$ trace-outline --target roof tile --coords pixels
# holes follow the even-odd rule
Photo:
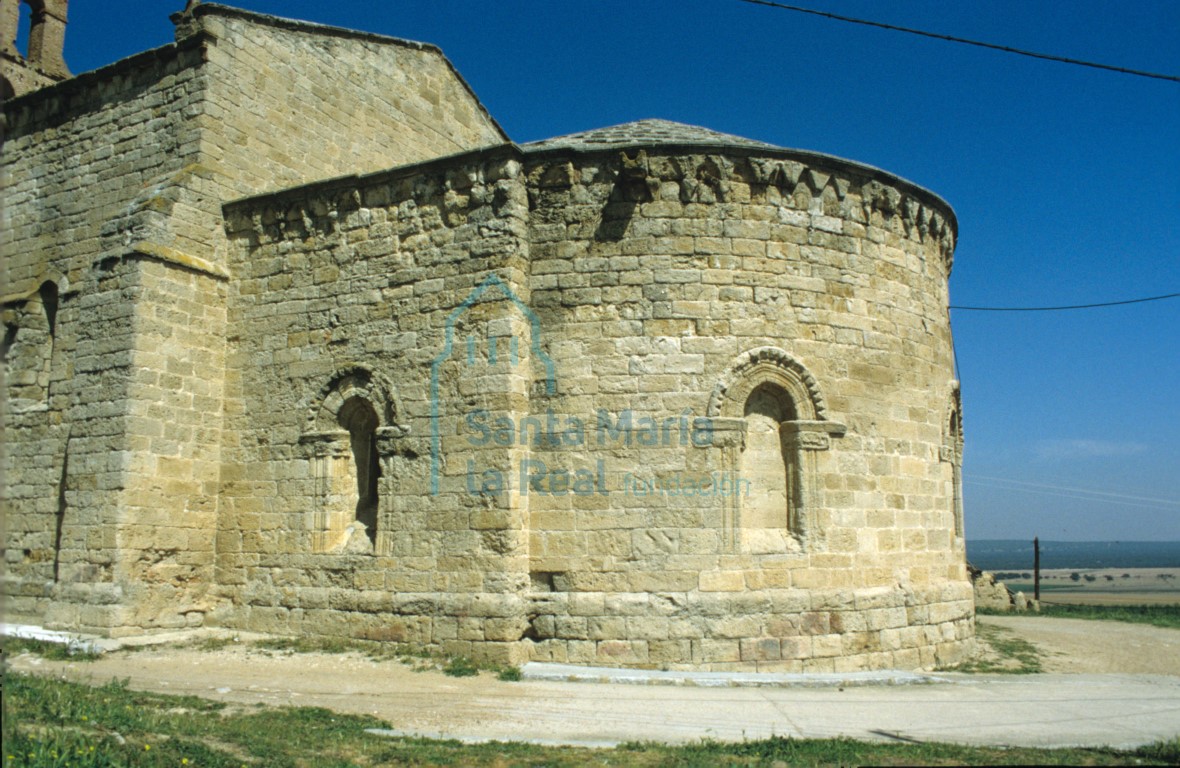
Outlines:
[[[571,134],[525,144],[524,150],[573,149],[589,150],[612,147],[620,147],[650,144],[684,144],[695,145],[762,148],[779,148],[774,145],[683,123],[659,119],[646,119],[638,121]]]

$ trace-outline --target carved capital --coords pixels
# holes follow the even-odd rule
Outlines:
[[[783,423],[780,428],[780,433],[802,450],[820,451],[831,449],[831,437],[842,437],[846,432],[846,427],[841,423],[827,421],[798,420]]]
[[[721,448],[735,447],[744,450],[747,427],[745,419],[714,417],[710,419],[713,432],[711,446]]]
[[[307,458],[341,458],[350,456],[350,437],[347,431],[307,432],[301,436],[299,441]]]

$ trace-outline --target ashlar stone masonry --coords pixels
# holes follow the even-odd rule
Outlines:
[[[973,647],[973,594],[965,563],[960,492],[961,418],[947,307],[956,222],[948,205],[932,193],[868,165],[653,119],[524,145],[512,144],[435,47],[197,3],[176,17],[177,43],[15,98],[6,104],[5,175],[5,582],[9,612],[52,627],[121,635],[197,626],[397,641],[504,663],[538,660],[645,667],[809,671],[928,667],[956,662]]]

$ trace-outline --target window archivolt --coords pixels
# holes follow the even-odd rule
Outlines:
[[[723,522],[724,536],[731,550],[755,554],[777,554],[798,551],[809,537],[814,503],[815,452],[830,448],[830,437],[844,434],[844,426],[828,420],[826,407],[817,382],[804,366],[783,350],[764,346],[741,355],[715,386],[707,411],[713,422],[716,447],[720,449],[722,470],[734,473],[741,491],[732,497]]]
[[[958,538],[964,537],[964,522],[962,488],[963,428],[961,401],[958,385],[954,381],[946,416],[944,420],[944,429],[939,459],[950,466],[950,487],[948,496],[954,534]]]
[[[342,369],[319,391],[306,411],[305,432],[328,432],[340,429],[339,416],[341,409],[348,400],[357,397],[369,402],[373,407],[380,427],[392,426],[400,409],[394,398],[394,388],[387,378],[365,367],[354,365]]]
[[[706,414],[711,417],[739,417],[747,399],[754,388],[764,383],[774,383],[784,390],[794,403],[798,420],[826,420],[826,406],[816,380],[805,368],[786,351],[773,347],[761,347],[742,354],[721,378],[713,390]]]
[[[308,523],[313,551],[370,552],[387,550],[388,532],[383,530],[381,497],[382,479],[386,474],[382,462],[407,430],[393,423],[398,410],[392,387],[384,377],[362,366],[351,366],[337,373],[315,396],[306,411],[304,433],[301,439],[310,461],[313,498]]]

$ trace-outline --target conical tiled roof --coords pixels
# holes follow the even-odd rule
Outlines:
[[[571,149],[590,150],[594,149],[652,144],[670,144],[742,147],[765,149],[779,149],[774,145],[683,123],[659,119],[646,119],[638,121],[561,136],[523,145],[526,150]]]

